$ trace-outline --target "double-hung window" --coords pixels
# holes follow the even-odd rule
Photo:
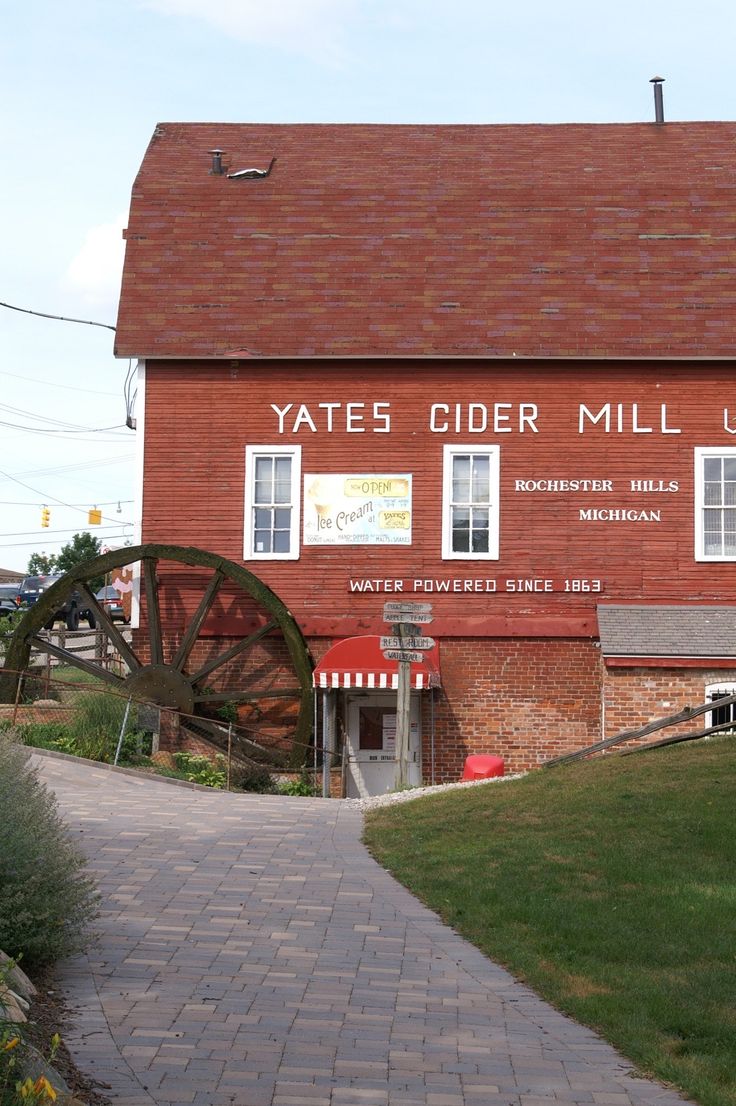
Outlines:
[[[244,559],[297,559],[299,555],[301,452],[300,446],[246,446],[246,454]]]
[[[736,447],[706,447],[695,449],[695,559],[699,561],[736,561]]]
[[[444,449],[442,559],[499,559],[499,446],[486,447],[446,445]]]

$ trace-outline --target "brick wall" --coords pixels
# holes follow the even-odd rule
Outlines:
[[[687,706],[696,707],[706,701],[706,687],[715,683],[736,684],[736,669],[685,668],[612,668],[605,671],[604,687],[605,737],[611,736],[623,729],[644,725],[650,721],[680,712]],[[646,739],[650,741],[675,734],[704,728],[707,724],[705,715],[691,722],[669,728]]]
[[[585,640],[503,639],[488,640],[456,639],[441,643],[442,690],[435,693],[435,775],[437,783],[459,779],[467,754],[484,753],[503,756],[508,773],[536,767],[547,759],[596,741],[600,735],[600,656],[595,644]],[[429,711],[426,695],[423,702],[424,766],[426,778],[430,772]]]

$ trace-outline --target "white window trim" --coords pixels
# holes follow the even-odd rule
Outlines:
[[[245,561],[278,560],[298,560],[300,555],[301,495],[301,445],[259,445],[257,446],[246,446],[245,457],[244,549],[243,557]],[[274,456],[287,455],[292,458],[291,475],[291,505],[292,511],[290,531],[290,551],[286,553],[260,553],[253,550],[253,483],[255,471],[255,459],[259,456]]]
[[[499,560],[500,526],[500,449],[499,445],[481,446],[475,443],[471,445],[449,444],[443,446],[442,544],[442,560]],[[490,500],[489,509],[489,549],[488,553],[456,552],[452,549],[451,505],[452,499],[452,463],[454,455],[485,454],[489,459]]]
[[[695,560],[699,562],[718,562],[723,563],[736,561],[736,555],[715,554],[705,554],[704,547],[703,512],[705,506],[704,501],[704,493],[703,462],[706,457],[714,457],[736,456],[736,447],[722,446],[696,447],[694,451],[694,538]]]
[[[736,683],[728,681],[721,681],[713,684],[706,685],[705,690],[705,701],[711,700],[717,708],[718,699],[711,699],[714,694],[718,693],[726,696],[730,696],[736,694]],[[713,712],[707,711],[705,717],[705,728],[710,728],[715,724],[713,720]],[[736,703],[732,705],[736,708]]]

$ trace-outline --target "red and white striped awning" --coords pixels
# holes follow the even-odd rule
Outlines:
[[[396,689],[398,685],[398,662],[384,658],[380,643],[380,637],[371,635],[344,639],[330,648],[314,670],[313,683],[315,687],[326,689],[348,689],[387,690]],[[411,662],[411,687],[420,690],[441,686],[439,663],[439,647],[436,643],[433,648],[425,652],[421,663]]]

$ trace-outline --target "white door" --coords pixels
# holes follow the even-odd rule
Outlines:
[[[347,797],[366,797],[394,790],[397,783],[397,763],[395,755],[397,697],[395,693],[368,693],[352,696],[348,701],[347,736],[348,748]],[[421,782],[421,744],[419,695],[412,691],[407,781],[410,786],[419,786]]]

